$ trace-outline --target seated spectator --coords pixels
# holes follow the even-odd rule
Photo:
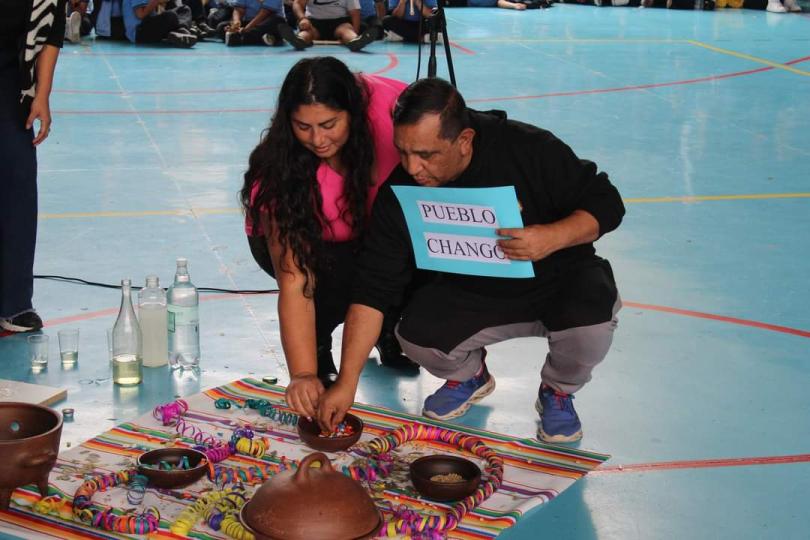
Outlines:
[[[273,46],[282,44],[282,40],[278,30],[278,25],[284,21],[283,5],[281,0],[234,0],[232,4],[233,9],[230,22],[221,23],[217,28],[217,35],[221,36],[227,46],[254,45],[262,45]]]
[[[279,30],[284,40],[298,50],[302,50],[313,45],[314,40],[329,40],[336,39],[353,52],[357,52],[374,40],[375,35],[372,29],[362,32],[360,28],[361,22],[360,5],[359,0],[294,0],[293,8],[298,28],[297,34],[287,23],[279,25]]]
[[[766,9],[767,11],[776,13],[795,12],[800,12],[802,11],[801,7],[797,4],[796,0],[783,0],[780,3],[780,0],[769,0]]]
[[[435,0],[389,0],[389,14],[383,20],[383,27],[386,31],[386,41],[402,41],[415,43],[420,41],[428,35],[430,29],[429,22],[433,10],[437,5]],[[423,17],[425,21],[420,21]]]
[[[362,32],[371,29],[375,32],[375,39],[382,39],[384,34],[382,26],[382,20],[386,14],[385,0],[360,0],[361,22],[360,28]]]
[[[123,16],[127,39],[134,43],[157,43],[164,42],[177,47],[189,48],[195,45],[198,38],[190,32],[189,27],[182,25],[175,9],[165,9],[166,0],[123,0]]]
[[[100,0],[94,5],[93,16],[93,24],[97,38],[123,41],[127,40],[126,30],[123,19],[123,0]]]
[[[84,0],[69,0],[67,3],[67,19],[65,29],[65,39],[72,43],[79,43],[82,37],[88,35],[92,29],[93,25],[92,21],[88,12],[88,1]]]
[[[215,29],[215,33],[221,23],[230,21],[232,17],[233,7],[225,0],[210,0],[206,3],[205,8],[207,11],[206,18],[206,22],[209,27]],[[222,37],[224,40],[224,33]]]
[[[551,6],[546,2],[542,2],[531,0],[518,0],[514,1],[504,0],[467,0],[467,7],[494,7],[517,10],[522,10]]]

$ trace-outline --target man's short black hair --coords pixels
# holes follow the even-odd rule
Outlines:
[[[470,126],[470,120],[465,101],[457,89],[445,80],[437,78],[427,78],[418,80],[408,86],[399,97],[393,111],[393,121],[395,126],[415,124],[426,114],[439,114],[441,126],[439,136],[444,139],[455,140],[462,131]]]

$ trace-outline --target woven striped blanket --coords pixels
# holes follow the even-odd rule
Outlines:
[[[503,484],[499,490],[465,518],[448,537],[460,539],[492,538],[513,525],[529,510],[550,500],[606,460],[608,456],[582,450],[545,445],[534,440],[517,438],[414,416],[368,405],[356,404],[351,411],[364,421],[365,427],[361,441],[367,441],[411,421],[453,430],[480,438],[503,457],[505,465]],[[50,476],[50,495],[58,495],[66,502],[60,510],[45,514],[34,512],[33,505],[40,497],[33,484],[15,490],[10,511],[0,512],[0,532],[23,538],[124,538],[128,536],[96,529],[72,519],[69,502],[86,475],[113,472],[133,467],[136,457],[145,451],[170,446],[193,446],[194,442],[148,414],[121,425],[61,454]],[[297,460],[312,452],[299,439],[294,427],[273,422],[248,409],[233,408],[225,410],[215,408],[214,403],[219,397],[233,400],[264,399],[283,406],[284,389],[247,378],[185,398],[190,407],[184,419],[201,431],[227,441],[234,429],[249,424],[269,441],[273,452],[258,459],[242,455],[231,456],[223,465],[234,467],[278,465],[282,459]],[[443,513],[449,506],[421,499],[409,481],[407,463],[424,455],[439,453],[464,455],[463,451],[438,442],[419,442],[407,443],[396,450],[394,471],[375,487],[372,494],[384,517],[390,516],[393,508],[402,505],[421,513]],[[200,496],[218,488],[206,478],[182,490],[149,490],[137,509],[127,502],[126,490],[120,487],[97,493],[92,502],[100,507],[114,507],[116,513],[137,512],[151,505],[160,509],[160,528],[151,538],[179,539],[168,530],[176,515]],[[221,531],[214,531],[200,521],[189,535],[201,540],[227,538]],[[359,457],[350,451],[329,455],[336,467],[352,464]]]

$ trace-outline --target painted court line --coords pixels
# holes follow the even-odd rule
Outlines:
[[[758,457],[709,459],[645,463],[601,467],[592,472],[588,473],[588,476],[598,476],[610,474],[638,472],[656,472],[672,470],[710,468],[733,467],[754,466],[799,463],[810,463],[810,454],[801,454],[797,455],[775,456]]]
[[[67,219],[107,217],[116,218],[158,216],[192,216],[234,214],[242,213],[240,208],[201,208],[131,211],[68,212],[62,213],[40,213],[38,218],[42,220],[51,219]],[[691,203],[717,201],[750,200],[799,199],[810,198],[810,193],[774,193],[770,194],[711,195],[703,196],[679,196],[663,197],[629,198],[622,199],[627,204],[671,203],[675,202]]]
[[[793,67],[789,64],[784,64],[776,62],[739,52],[714,46],[700,41],[692,40],[687,40],[687,43],[716,52],[766,65],[776,69],[782,69],[799,75],[810,76],[810,72],[798,69]]]
[[[781,333],[810,338],[810,331],[744,319],[670,307],[654,305],[623,300],[623,305],[627,307],[661,312],[684,316],[711,320]],[[109,315],[114,315],[118,312],[118,308],[110,308],[103,310],[83,313],[71,316],[48,320],[44,325],[52,326],[97,318]],[[245,296],[260,296],[277,294],[274,292],[257,295],[255,294],[250,295],[234,293],[206,294],[201,296],[201,301],[210,301],[236,299]]]

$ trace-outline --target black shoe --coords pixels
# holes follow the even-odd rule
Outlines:
[[[202,38],[206,38],[215,37],[216,31],[205,22],[200,22],[196,24],[196,25],[199,30],[202,34]]]
[[[346,47],[353,52],[358,52],[371,42],[373,42],[376,36],[376,30],[372,29],[368,29],[357,37],[346,43]]]
[[[39,315],[34,311],[29,311],[8,319],[0,318],[0,328],[10,332],[31,332],[40,330],[43,326],[43,323]]]
[[[238,32],[226,32],[224,41],[226,46],[239,46],[243,44],[243,35]]]
[[[325,388],[329,388],[335,381],[337,377],[337,372],[332,355],[331,348],[331,339],[329,345],[318,346],[317,357],[317,376],[321,381]]]
[[[290,26],[285,23],[278,24],[278,30],[283,39],[297,50],[303,50],[311,46],[312,44],[300,38]]]
[[[390,368],[408,372],[419,372],[419,365],[413,362],[402,353],[401,346],[393,333],[383,331],[376,345],[379,355],[380,361],[382,365]]]
[[[172,31],[167,35],[166,40],[168,43],[176,47],[183,48],[192,48],[197,42],[197,38],[190,33],[178,31]]]

